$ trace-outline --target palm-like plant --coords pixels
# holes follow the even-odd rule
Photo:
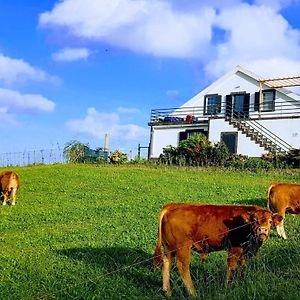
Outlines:
[[[66,144],[63,150],[64,157],[66,158],[68,162],[79,163],[83,163],[85,159],[86,153],[89,148],[87,144],[84,144],[78,141],[74,140],[71,141],[66,143]]]

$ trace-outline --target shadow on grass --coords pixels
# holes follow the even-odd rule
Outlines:
[[[152,255],[139,249],[122,247],[115,247],[93,248],[74,248],[58,250],[57,253],[60,255],[66,256],[72,259],[84,262],[89,269],[101,269],[105,277],[110,276],[118,276],[123,278],[131,284],[133,283],[136,287],[151,288],[159,288],[161,284],[160,280],[160,276],[154,276],[152,261]]]
[[[271,247],[272,250],[263,257],[265,263],[270,271],[279,274],[277,273],[287,274],[293,270],[299,270],[300,266],[299,247],[299,241],[295,240],[291,241],[292,240],[282,240],[281,247]]]
[[[247,199],[235,202],[235,204],[242,205],[255,205],[263,207],[265,207],[266,209],[267,205],[267,200],[263,198],[258,198],[254,199]]]

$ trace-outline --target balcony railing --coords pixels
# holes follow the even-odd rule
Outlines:
[[[216,105],[201,106],[157,109],[151,110],[150,125],[158,124],[190,123],[196,123],[207,122],[211,118],[225,118],[228,114],[228,107],[225,103],[220,106]],[[300,101],[275,101],[275,104],[271,110],[267,110],[261,109],[259,112],[254,104],[242,108],[234,105],[232,107],[232,115],[237,115],[254,119],[265,119],[288,118],[300,118]],[[272,107],[265,101],[263,107]]]

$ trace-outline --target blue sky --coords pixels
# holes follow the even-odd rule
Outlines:
[[[170,0],[16,0],[0,0],[0,127],[2,140],[0,153],[39,149],[49,149],[73,140],[89,143],[92,148],[103,146],[105,133],[110,134],[110,148],[136,152],[137,144],[148,145],[150,131],[148,124],[151,109],[178,107],[219,77],[239,64],[262,77],[274,77],[300,74],[300,0],[262,0],[252,1],[230,0],[226,1]]]

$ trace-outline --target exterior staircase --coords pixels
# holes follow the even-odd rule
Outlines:
[[[293,147],[287,143],[265,127],[255,120],[247,117],[248,118],[241,116],[237,116],[232,114],[226,116],[225,119],[230,124],[248,137],[257,144],[262,147],[266,150],[276,155],[286,155]]]

